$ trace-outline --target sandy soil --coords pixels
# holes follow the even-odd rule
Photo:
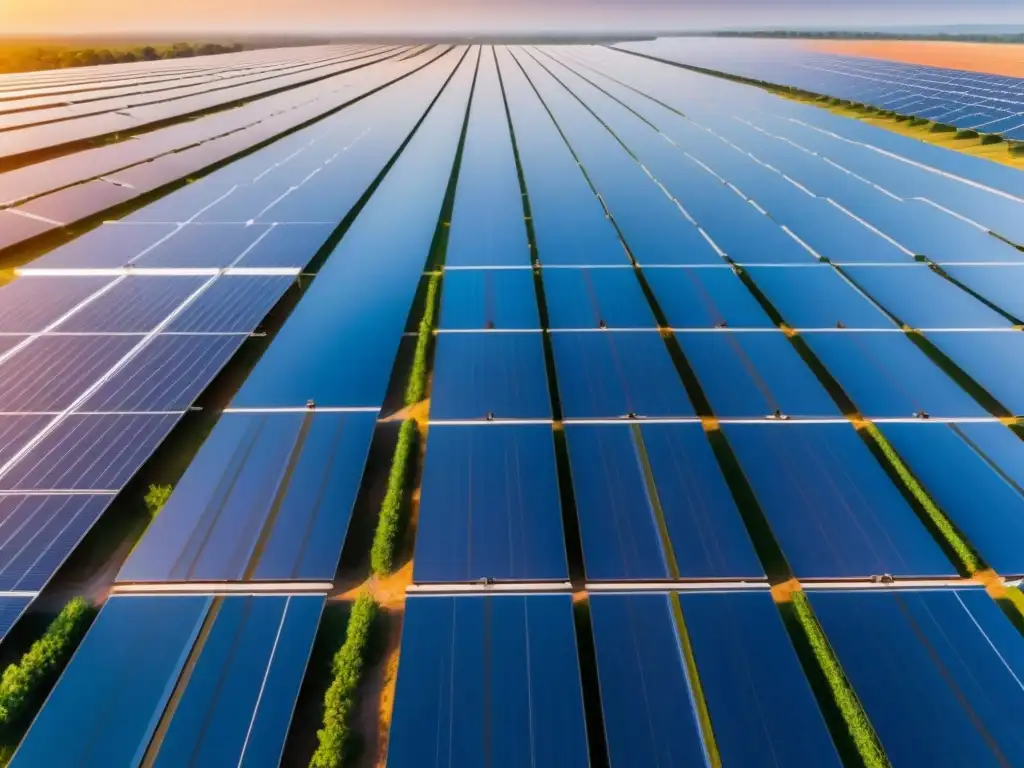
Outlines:
[[[811,41],[804,44],[811,48],[821,52],[871,58],[1011,76],[1024,77],[1024,45],[983,43],[924,41]]]

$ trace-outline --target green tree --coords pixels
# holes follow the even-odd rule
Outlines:
[[[173,492],[173,487],[169,484],[151,484],[147,493],[144,498],[144,502],[150,515],[151,519],[156,517],[160,512]]]

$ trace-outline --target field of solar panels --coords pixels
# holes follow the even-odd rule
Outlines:
[[[1024,81],[780,49],[744,41],[660,40],[611,46],[344,45],[294,48],[0,77],[0,660],[0,754],[14,766],[311,766],[631,768],[654,766],[942,768],[1024,765],[1024,595],[1024,218],[1024,173],[904,137],[737,80],[753,80],[928,117],[947,109],[956,127],[1024,136]]]

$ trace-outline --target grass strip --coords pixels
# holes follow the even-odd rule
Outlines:
[[[310,768],[341,768],[350,731],[349,718],[355,707],[355,697],[365,662],[373,623],[378,611],[378,605],[368,593],[363,593],[355,600],[347,625],[345,641],[334,657],[332,664],[332,681],[325,695],[324,705],[323,726],[317,733],[318,746],[310,762]]]
[[[960,561],[962,566],[968,574],[973,574],[982,569],[982,565],[974,552],[942,511],[937,507],[905,464],[875,425],[867,422],[865,429],[880,449],[901,480],[921,507],[948,546]]]
[[[19,661],[7,667],[0,678],[0,732],[7,735],[24,723],[30,713],[34,711],[69,659],[85,633],[95,613],[94,607],[80,596],[69,601],[49,626],[41,638],[35,642]]]
[[[430,276],[428,283],[423,315],[419,323],[418,334],[412,367],[407,384],[405,396],[405,405],[412,405],[421,401],[425,395],[427,384],[429,344],[433,334],[438,293],[441,276],[437,273]]]
[[[890,764],[862,707],[812,610],[805,592],[792,592],[792,603],[796,617],[812,648],[814,655],[826,678],[836,703],[841,713],[858,752],[867,768],[889,768]]]
[[[401,425],[390,471],[386,493],[382,504],[371,550],[371,571],[378,576],[387,576],[392,572],[396,547],[402,527],[402,512],[406,506],[408,492],[407,483],[411,473],[417,438],[418,434],[415,421],[410,419]]]
[[[703,693],[693,649],[686,626],[678,593],[672,592],[670,596],[670,607],[680,642],[692,692],[693,700],[708,761],[710,768],[721,768],[722,764],[713,729],[709,710]]]

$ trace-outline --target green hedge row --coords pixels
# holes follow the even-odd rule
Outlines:
[[[967,573],[974,574],[982,567],[974,552],[945,515],[934,503],[880,431],[872,424],[868,424],[866,428],[869,434],[879,447],[902,481],[922,507],[943,538],[960,560]]]
[[[814,655],[826,678],[839,709],[846,723],[855,745],[867,768],[889,768],[889,762],[860,703],[845,677],[843,670],[811,608],[809,601],[803,592],[792,592],[792,598],[795,614],[812,648]]]
[[[420,321],[412,369],[407,384],[405,396],[405,405],[412,405],[421,401],[425,397],[427,382],[427,357],[430,340],[433,332],[438,292],[440,281],[440,273],[435,273],[429,278],[423,316]]]
[[[355,707],[355,695],[361,677],[373,622],[378,610],[377,604],[368,593],[363,593],[356,599],[348,619],[345,641],[334,657],[332,665],[333,679],[325,695],[323,727],[317,732],[318,746],[310,762],[310,768],[341,768],[349,735],[349,718]]]
[[[51,623],[41,638],[37,640],[19,661],[7,667],[0,679],[0,730],[7,731],[23,723],[29,713],[38,703],[45,690],[55,679],[74,651],[89,625],[95,613],[94,608],[82,598],[76,597],[71,600]]]
[[[406,420],[401,427],[391,466],[386,494],[382,504],[371,552],[371,569],[374,574],[380,576],[389,575],[393,569],[395,552],[402,524],[402,513],[405,507],[408,490],[407,485],[411,472],[418,433],[415,420]]]

